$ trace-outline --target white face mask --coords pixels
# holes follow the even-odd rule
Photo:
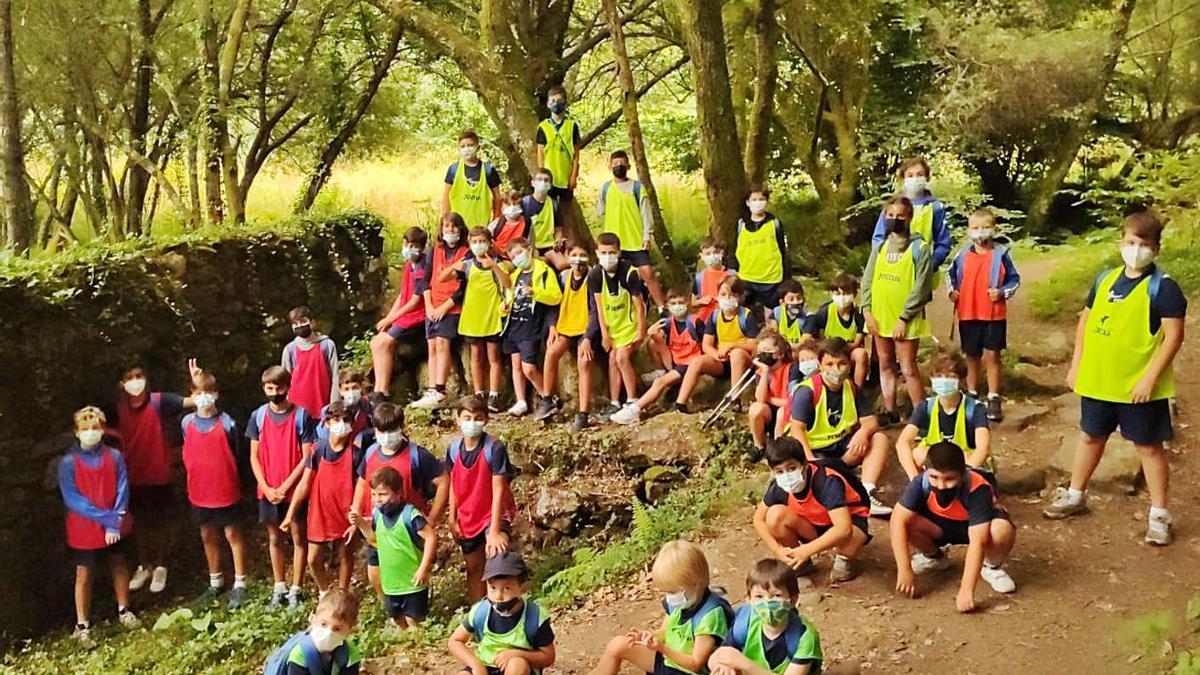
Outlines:
[[[345,642],[345,636],[326,627],[319,626],[310,629],[310,636],[316,649],[321,652],[328,653],[334,650]]]
[[[926,193],[928,181],[924,176],[913,176],[904,178],[904,192],[910,199],[922,196]]]
[[[350,424],[342,420],[332,422],[329,426],[329,431],[332,437],[344,438],[350,434],[352,428]]]
[[[599,263],[604,270],[611,271],[616,268],[620,257],[616,254],[607,254],[599,254],[598,259]]]
[[[715,267],[721,264],[723,260],[723,255],[719,253],[713,253],[711,254],[703,255],[702,260],[707,267]]]
[[[1121,250],[1122,259],[1127,266],[1139,271],[1149,266],[1154,260],[1156,256],[1155,252],[1149,247],[1141,245],[1122,245]]]
[[[459,149],[460,156],[464,159],[473,159],[477,155],[478,147],[474,145],[468,145],[466,146],[461,146]]]
[[[397,431],[389,432],[380,431],[376,433],[376,442],[382,447],[391,449],[399,445],[403,439],[403,434]]]
[[[406,245],[402,247],[402,257],[407,262],[413,261],[420,257],[422,250],[415,247]]]
[[[840,310],[852,306],[854,302],[854,296],[843,294],[835,294],[830,297],[834,307]]]
[[[77,433],[77,437],[82,448],[92,448],[99,444],[103,436],[103,431],[96,429],[81,430]]]
[[[736,298],[722,298],[718,300],[718,305],[723,312],[729,313],[737,310],[739,303]]]
[[[819,361],[815,359],[809,359],[807,360],[799,361],[797,365],[802,375],[807,378],[819,370]]]
[[[681,591],[674,593],[666,594],[664,599],[670,611],[677,609],[685,608],[689,607],[692,603],[691,599],[687,595],[685,591]]]
[[[576,257],[571,257],[569,261],[572,267],[583,267],[588,264],[588,260],[586,257],[578,256]]]
[[[125,382],[123,386],[125,392],[134,397],[141,395],[144,391],[146,387],[146,380],[143,378],[133,378]]]
[[[530,268],[532,260],[530,254],[527,252],[522,252],[513,256],[512,261],[514,266],[519,269],[525,270]]]
[[[482,435],[484,429],[485,423],[484,421],[472,420],[466,420],[459,423],[460,429],[464,436],[468,438],[476,438]]]
[[[956,378],[940,377],[931,377],[931,387],[934,393],[941,397],[947,397],[959,392],[959,380]]]
[[[831,369],[829,370],[823,370],[821,374],[824,383],[832,387],[836,387],[841,383],[843,376],[839,369]]]
[[[473,255],[477,258],[483,257],[488,251],[490,247],[488,243],[477,242],[470,244],[470,249]]]
[[[976,243],[983,243],[992,240],[995,235],[995,230],[988,228],[986,229],[973,229],[969,230],[968,234],[972,241]]]
[[[455,233],[445,233],[442,235],[442,239],[448,246],[453,246],[457,245],[460,240],[459,234]]]
[[[547,194],[550,188],[550,182],[543,180],[532,180],[532,186],[535,193],[541,195]]]
[[[802,469],[795,469],[788,471],[774,474],[774,480],[778,486],[787,492],[794,493],[803,490],[806,480]]]
[[[747,206],[752,215],[758,216],[766,212],[767,200],[748,200]]]
[[[358,405],[362,397],[362,392],[359,390],[350,390],[341,394],[341,398],[344,404],[348,408],[352,408]]]
[[[523,211],[522,207],[518,205],[503,206],[502,213],[507,220],[516,220],[522,215]]]
[[[194,395],[192,399],[198,410],[208,410],[214,407],[217,398],[216,394],[208,392],[202,392]]]
[[[669,304],[668,308],[673,317],[680,319],[684,318],[688,312],[688,306],[685,304]]]

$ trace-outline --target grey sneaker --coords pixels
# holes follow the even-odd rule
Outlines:
[[[293,589],[286,595],[286,605],[289,611],[295,611],[301,608],[303,601],[303,594],[298,590]]]
[[[911,560],[911,565],[914,574],[919,575],[935,571],[941,571],[947,569],[951,566],[951,562],[944,551],[939,551],[940,555],[934,556],[929,556],[919,552],[912,555]]]
[[[276,609],[285,608],[288,602],[288,593],[284,592],[274,592],[269,603],[269,607]]]
[[[997,422],[1002,421],[1003,417],[1002,404],[1001,400],[999,396],[989,396],[986,402],[986,413],[987,417],[990,421]]]
[[[236,610],[245,602],[247,594],[247,590],[245,587],[235,586],[230,593],[227,602],[228,609],[232,610]]]
[[[870,506],[870,516],[875,517],[887,517],[891,515],[893,511],[892,507],[888,506],[876,496],[878,490],[872,490],[868,495]]]
[[[859,572],[857,567],[852,560],[840,554],[836,554],[834,559],[829,578],[829,583],[840,583],[849,581],[855,578]]]
[[[125,609],[118,612],[118,621],[125,629],[135,629],[140,628],[142,624],[139,618],[129,609]]]
[[[588,412],[578,412],[575,417],[573,424],[573,429],[576,431],[583,431],[593,426],[593,423]]]
[[[439,392],[435,389],[429,389],[424,392],[421,398],[410,403],[407,407],[415,409],[433,410],[445,400],[445,394]]]
[[[1071,499],[1069,491],[1064,488],[1057,488],[1053,501],[1042,510],[1045,518],[1057,520],[1083,514],[1088,512],[1087,499],[1086,493],[1076,501]]]
[[[602,421],[606,423],[611,420],[612,415],[620,411],[622,407],[615,403],[611,403],[597,413],[597,417]]]
[[[556,407],[554,399],[550,397],[538,397],[535,402],[533,414],[534,421],[544,421],[552,417],[556,411]]]
[[[1150,518],[1144,539],[1145,543],[1156,546],[1165,546],[1171,544],[1173,540],[1172,525],[1170,519]]]
[[[91,635],[89,624],[76,624],[72,636],[82,647],[87,648],[94,646],[94,642]]]

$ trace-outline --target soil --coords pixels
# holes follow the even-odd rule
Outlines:
[[[964,547],[951,553],[954,567],[918,578],[919,597],[909,600],[894,594],[895,572],[885,520],[872,521],[873,542],[866,549],[859,578],[836,587],[827,584],[829,557],[819,559],[815,587],[802,592],[801,610],[820,631],[828,673],[966,673],[1059,672],[1065,667],[1078,672],[1162,673],[1174,662],[1176,646],[1159,638],[1139,644],[1127,622],[1147,613],[1166,609],[1178,618],[1200,587],[1200,493],[1194,440],[1189,432],[1191,403],[1200,401],[1200,382],[1196,373],[1200,345],[1187,342],[1176,363],[1178,390],[1176,425],[1179,435],[1172,445],[1172,511],[1177,539],[1170,547],[1156,548],[1141,543],[1149,501],[1143,491],[1133,496],[1094,489],[1090,496],[1091,513],[1068,521],[1046,521],[1040,513],[1049,491],[1003,498],[1020,532],[1008,569],[1019,588],[1013,595],[997,595],[982,581],[976,595],[978,610],[961,616],[954,608]],[[588,673],[610,638],[633,628],[656,626],[661,619],[660,600],[646,577],[629,588],[602,590],[579,607],[554,616],[558,659],[552,673]],[[1075,326],[1034,321],[1019,293],[1010,304],[1009,330],[1010,350],[1039,365],[1021,371],[1038,384],[1061,386]],[[744,595],[744,574],[752,562],[769,554],[754,535],[750,522],[752,507],[747,506],[708,525],[693,538],[705,545],[714,574],[714,584],[726,588],[732,600]],[[1061,436],[1076,437],[1077,429],[1057,415],[1006,422],[995,431],[994,446],[1001,474],[1006,468],[1045,467]],[[928,312],[938,336],[945,344],[951,321],[951,307],[941,291]],[[1055,261],[1046,258],[1021,267],[1026,285],[1049,274]],[[457,672],[458,668],[438,654],[421,672]],[[905,482],[895,461],[885,482],[895,495]],[[1016,412],[1021,400],[1010,402]]]

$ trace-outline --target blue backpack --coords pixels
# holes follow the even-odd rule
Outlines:
[[[524,630],[526,641],[532,646],[542,622],[541,610],[536,603],[530,600],[525,600],[523,612]],[[472,609],[471,620],[471,625],[473,629],[473,636],[477,643],[482,640],[489,616],[493,606],[490,601],[484,599]]]
[[[459,436],[452,441],[449,449],[448,456],[451,465],[457,462],[459,456],[463,450],[464,441],[463,437]],[[485,434],[483,444],[484,457],[490,467],[492,465],[494,456],[494,438]]]
[[[724,596],[718,591],[713,589],[709,589],[708,596],[704,602],[699,606],[689,619],[693,632],[698,628],[700,622],[713,610],[720,609],[725,615],[727,624],[734,619],[734,612],[732,606]],[[669,614],[671,610],[664,601],[662,604],[663,610]]]
[[[287,675],[290,654],[296,646],[300,647],[307,668],[312,675],[319,675],[326,672],[326,667],[318,650],[306,630],[294,634],[280,647],[267,658],[263,671],[263,675]],[[343,644],[333,651],[331,664],[341,671],[345,669],[349,658],[349,649]]]
[[[745,648],[753,611],[750,605],[746,604],[737,609],[729,636],[729,643],[740,651]],[[784,634],[788,657],[795,653],[804,631],[804,626],[797,615],[793,612],[789,617],[788,624]]]

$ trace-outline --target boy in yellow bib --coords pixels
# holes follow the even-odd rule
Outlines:
[[[517,418],[530,412],[525,382],[531,383],[536,394],[535,407],[541,404],[541,392],[544,387],[543,374],[540,368],[541,347],[545,342],[546,318],[550,308],[562,303],[562,292],[557,272],[545,262],[534,255],[534,248],[527,239],[521,238],[509,242],[507,252],[514,268],[511,273],[512,287],[512,304],[502,343],[502,352],[510,357],[516,401],[507,413]]]
[[[746,205],[749,217],[740,219],[736,226],[728,265],[747,285],[746,306],[764,309],[769,314],[779,303],[779,285],[791,276],[787,242],[782,224],[776,216],[767,211],[769,191],[764,185],[753,185],[747,194]]]
[[[501,178],[493,165],[478,158],[480,142],[477,134],[471,130],[465,130],[459,135],[458,144],[461,160],[450,165],[445,176],[441,210],[441,217],[445,218],[451,213],[460,213],[468,228],[486,225],[500,215],[500,201],[499,189]]]
[[[1055,520],[1087,512],[1085,489],[1101,458],[1109,436],[1116,430],[1133,443],[1140,455],[1151,503],[1145,541],[1153,545],[1167,545],[1172,541],[1171,518],[1168,509],[1169,466],[1162,444],[1173,436],[1169,399],[1175,395],[1173,361],[1183,341],[1187,301],[1177,283],[1157,268],[1153,262],[1160,250],[1163,225],[1155,214],[1143,211],[1126,217],[1120,246],[1124,267],[1105,271],[1096,279],[1078,324],[1074,354],[1067,382],[1081,398],[1081,439],[1074,458],[1070,488],[1058,492],[1043,514]]]
[[[570,351],[577,356],[579,411],[575,420],[577,428],[586,428],[589,424],[589,410],[592,378],[591,365],[594,350],[600,342],[592,337],[596,334],[593,301],[588,285],[589,261],[587,249],[579,244],[564,242],[569,268],[560,273],[560,285],[562,296],[560,303],[550,307],[546,319],[548,337],[543,369],[541,397],[535,406],[533,418],[537,421],[547,421],[557,412],[560,402],[557,395],[559,361]]]
[[[632,361],[632,353],[647,335],[646,310],[641,279],[630,263],[620,259],[621,241],[615,234],[606,232],[597,237],[597,255],[599,263],[589,274],[587,284],[593,299],[601,349],[607,355],[609,376],[610,404],[600,417],[607,419],[618,410],[622,386],[625,390],[627,404],[637,401],[638,376]],[[584,404],[581,397],[581,413]],[[590,346],[581,348],[591,350]]]
[[[886,428],[901,421],[896,406],[898,378],[897,365],[904,378],[910,402],[914,405],[924,399],[924,387],[917,364],[917,356],[920,338],[932,335],[925,314],[925,306],[931,299],[931,283],[934,272],[930,247],[919,238],[913,238],[909,230],[913,214],[913,204],[906,197],[894,197],[885,205],[887,240],[874,246],[863,275],[863,302],[865,323],[873,337],[880,370],[880,385],[885,410],[880,416],[880,425]]]
[[[949,441],[966,453],[966,463],[973,470],[992,480],[992,470],[989,423],[985,404],[963,392],[960,385],[966,372],[966,365],[959,353],[941,352],[935,355],[930,365],[931,387],[935,395],[916,405],[908,422],[896,441],[897,454],[902,467],[910,480],[918,476],[924,468],[929,447],[943,441]]]
[[[853,379],[856,386],[862,387],[865,383],[868,375],[870,358],[866,348],[866,335],[865,320],[862,310],[855,304],[860,285],[858,279],[842,271],[829,282],[830,300],[819,307],[815,312],[808,315],[803,330],[804,338],[822,340],[839,336],[851,346],[851,356],[853,364]]]
[[[621,243],[620,259],[636,268],[654,303],[662,311],[665,300],[662,289],[653,271],[650,255],[652,218],[649,202],[645,195],[642,182],[629,178],[630,159],[625,151],[617,150],[610,155],[610,163],[613,179],[602,185],[597,203],[597,213],[603,222],[602,231],[616,235]]]
[[[531,180],[532,194],[525,196],[521,201],[524,217],[531,225],[531,238],[539,256],[560,272],[568,267],[566,242],[564,238],[563,213],[560,209],[558,201],[551,196],[553,173],[548,169],[540,167]]]

